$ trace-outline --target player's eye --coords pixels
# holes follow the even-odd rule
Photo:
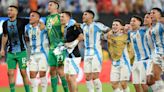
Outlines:
[[[31,17],[35,17],[35,15],[31,15]]]

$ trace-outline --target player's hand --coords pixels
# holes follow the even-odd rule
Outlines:
[[[126,24],[124,27],[124,32],[127,33],[129,29],[130,31],[132,28],[130,24]]]
[[[45,26],[43,22],[39,22],[40,26],[40,29],[43,30],[45,29]]]
[[[5,56],[5,50],[1,49],[0,54],[2,55],[0,56]]]
[[[81,34],[80,33],[78,37],[77,40],[81,41],[85,38],[84,37],[82,33]]]
[[[163,23],[164,25],[164,17],[161,17],[159,20],[159,22]]]
[[[107,37],[109,40],[112,34],[112,30],[107,33]]]
[[[74,24],[76,27],[80,27],[80,23],[76,23]]]

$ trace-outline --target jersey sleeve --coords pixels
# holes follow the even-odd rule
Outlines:
[[[108,27],[103,24],[99,22],[98,23],[97,21],[96,26],[99,26],[97,27],[101,30],[99,31],[107,32],[109,28],[110,27]]]
[[[161,31],[164,32],[164,24],[160,23],[159,24],[159,30],[163,30]]]
[[[30,30],[29,24],[25,26],[25,35],[27,38],[29,34],[28,33],[29,28]]]
[[[3,34],[5,34],[5,36],[8,32],[7,31],[7,21],[5,21],[2,26],[3,28]]]
[[[84,32],[82,30],[80,27],[76,27],[77,29],[75,33],[74,31],[75,35],[78,35]]]

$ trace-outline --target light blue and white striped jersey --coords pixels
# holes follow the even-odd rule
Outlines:
[[[39,25],[35,27],[31,27],[33,26],[29,24],[25,26],[25,30],[26,34],[29,38],[29,43],[31,50],[31,54],[42,52],[43,53],[47,56],[49,48],[49,44],[47,32],[46,30],[40,30]]]
[[[121,64],[125,64],[128,68],[129,72],[131,72],[131,67],[132,69],[131,65],[128,51],[127,45],[125,45],[125,47],[122,53],[122,54],[121,58],[117,61],[112,61],[112,65],[116,66],[120,66]]]
[[[135,61],[139,61],[144,60],[149,58],[146,50],[144,37],[146,32],[146,29],[142,28],[138,29],[140,30],[134,31],[129,31],[128,35],[129,39],[132,43],[133,48],[135,56]]]
[[[103,24],[98,22],[93,22],[89,25],[88,25],[85,23],[81,24],[81,28],[83,29],[84,39],[85,52],[84,55],[87,56],[91,55],[95,55],[98,57],[100,64],[102,61],[102,49],[101,44],[100,37],[103,31],[104,31],[104,32],[108,30],[109,28]]]
[[[151,32],[152,34],[152,28],[148,28],[146,29],[145,38],[144,36],[146,50],[149,57],[149,58],[153,58],[154,52],[154,48],[155,50],[154,45],[154,43],[153,42]]]
[[[122,54],[122,57],[120,59],[121,62],[125,64],[128,68],[129,72],[131,72],[131,67],[132,69],[131,65],[128,51],[127,45],[126,45]]]
[[[152,33],[152,37],[155,47],[155,53],[158,54],[164,54],[164,24],[158,23],[157,23],[153,26]]]

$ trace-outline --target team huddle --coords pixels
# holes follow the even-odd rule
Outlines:
[[[8,73],[10,88],[10,92],[15,92],[15,86],[14,71],[18,63],[23,80],[25,89],[26,92],[30,92],[29,81],[26,70],[27,67],[29,67],[30,73],[30,80],[31,84],[32,92],[38,92],[38,88],[37,75],[39,75],[41,82],[42,92],[47,92],[48,81],[47,80],[46,74],[49,68],[51,79],[52,92],[57,92],[58,77],[60,77],[64,91],[65,92],[78,92],[76,78],[79,70],[81,59],[80,51],[78,45],[80,41],[84,41],[84,70],[87,88],[89,92],[94,92],[95,89],[98,92],[103,92],[102,88],[102,84],[99,78],[99,74],[102,68],[102,54],[101,39],[107,40],[108,44],[108,48],[110,56],[112,62],[110,78],[113,90],[113,92],[131,92],[128,86],[128,82],[131,81],[135,88],[136,92],[148,92],[148,89],[150,89],[154,92],[164,92],[164,83],[161,76],[164,70],[164,25],[164,21],[162,15],[162,11],[158,8],[153,8],[150,13],[146,13],[144,19],[137,15],[132,16],[129,24],[125,24],[121,19],[114,19],[112,25],[112,29],[99,22],[94,22],[94,17],[95,15],[93,11],[87,10],[84,12],[82,17],[83,23],[77,23],[72,17],[70,12],[66,11],[58,13],[59,5],[56,1],[49,1],[48,6],[48,12],[51,14],[46,17],[46,23],[41,22],[40,19],[41,16],[39,12],[35,11],[30,12],[29,19],[21,18],[17,18],[18,11],[17,7],[12,5],[8,7],[8,11],[7,11],[9,19],[3,23],[3,31],[1,51],[0,53],[2,56],[6,56],[6,60],[8,67]],[[62,31],[62,27],[64,28],[64,32]],[[4,51],[7,50],[7,53]]]

